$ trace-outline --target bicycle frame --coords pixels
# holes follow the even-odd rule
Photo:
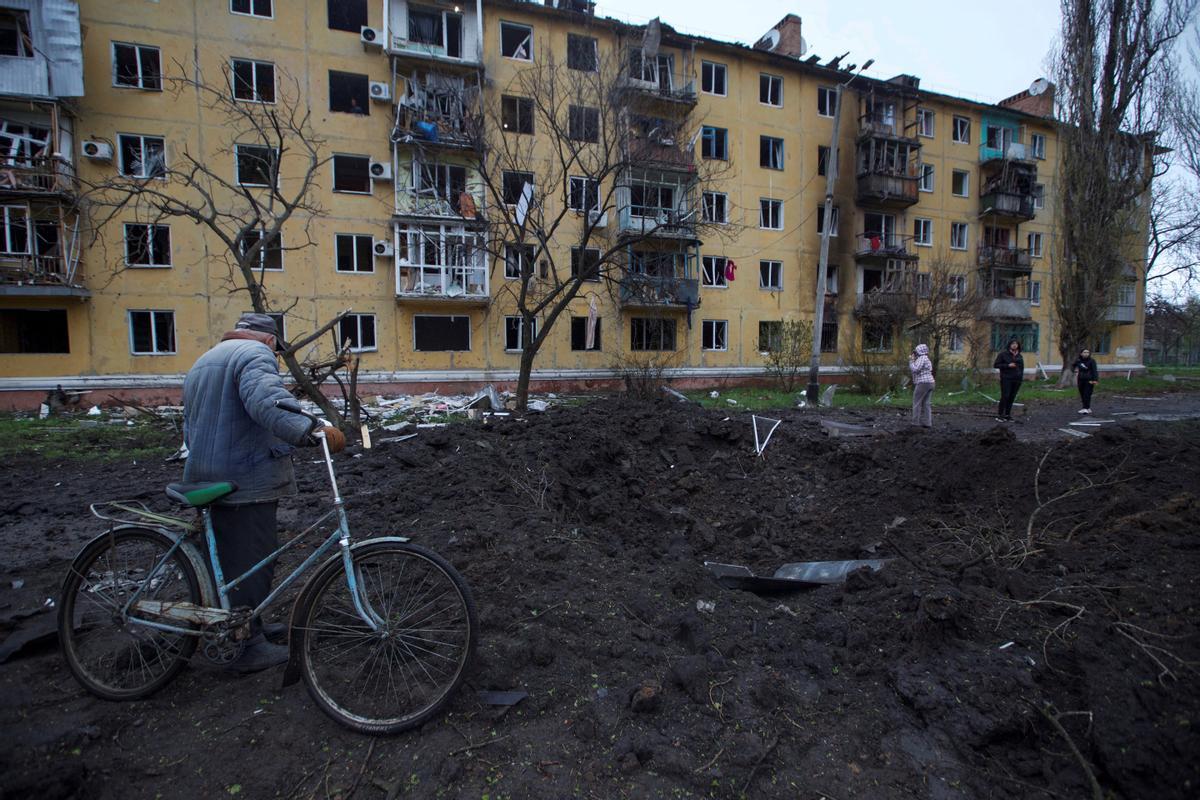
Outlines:
[[[304,530],[233,580],[226,582],[218,556],[210,509],[206,507],[201,510],[205,540],[213,577],[220,603],[220,609],[183,602],[169,602],[140,599],[146,588],[152,584],[164,566],[184,543],[186,536],[172,536],[162,524],[167,518],[145,512],[149,519],[158,518],[157,529],[174,540],[173,544],[155,565],[122,609],[122,616],[127,622],[174,633],[199,636],[203,631],[131,616],[131,610],[174,621],[193,623],[205,626],[230,620],[232,616],[228,592],[247,578],[275,561],[333,515],[337,517],[337,527],[323,543],[273,589],[261,603],[251,611],[248,619],[258,618],[284,590],[333,549],[335,544],[340,546],[344,572],[356,611],[365,624],[377,632],[384,622],[363,598],[359,589],[352,553],[352,540],[344,502],[339,490],[327,441],[322,431],[316,434],[320,441],[334,500],[334,506]],[[300,413],[321,424],[329,424],[320,418],[302,411],[297,407],[293,413]],[[140,515],[144,512],[125,506],[117,507]]]

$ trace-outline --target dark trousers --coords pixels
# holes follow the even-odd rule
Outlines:
[[[272,502],[230,506],[211,506],[212,520],[218,555],[225,584],[238,577],[274,551],[278,546],[276,514],[278,502]],[[255,608],[268,596],[272,586],[275,563],[272,562],[245,579],[230,591],[230,606]],[[252,627],[252,633],[257,633],[261,628],[257,622]]]
[[[1094,384],[1089,381],[1079,381],[1077,385],[1081,400],[1082,408],[1086,409],[1090,409],[1091,398],[1095,388]]]
[[[1021,380],[1000,380],[1001,396],[999,402],[998,416],[1003,417],[1011,417],[1012,408],[1021,384]]]

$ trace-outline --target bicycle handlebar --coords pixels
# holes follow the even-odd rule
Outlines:
[[[332,423],[323,418],[305,411],[295,399],[290,399],[286,400],[277,400],[274,405],[279,409],[304,416],[321,426],[328,426],[332,427]]]

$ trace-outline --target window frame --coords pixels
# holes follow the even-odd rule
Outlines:
[[[783,82],[784,80],[783,76],[771,73],[759,72],[759,104],[771,108],[784,108]],[[772,93],[772,87],[777,89],[778,103],[772,103],[769,101]],[[763,100],[763,93],[764,87],[766,88],[767,100]],[[764,78],[766,82],[764,85]]]
[[[963,222],[952,221],[950,225],[950,250],[965,251],[969,250],[969,223]],[[955,230],[961,230],[962,234],[962,246],[955,246]]]
[[[591,276],[579,277],[582,282],[598,283],[601,279],[601,248],[571,246],[570,251],[570,263],[572,279],[577,278],[582,270],[580,265],[583,254],[589,254],[587,261],[591,261],[590,254],[594,254],[594,270]]]
[[[334,232],[335,273],[348,275],[375,274],[374,236],[368,234],[341,233]],[[356,267],[360,266],[359,259],[359,239],[367,239],[368,263],[369,269],[361,269],[345,270],[341,268],[340,259],[339,239],[351,238],[351,247]]]
[[[339,322],[338,326],[337,341],[339,349],[344,345],[345,341],[343,330],[343,326],[347,321],[354,320],[358,336],[355,340],[356,345],[349,348],[350,353],[378,352],[378,315],[370,312],[362,313],[351,313],[344,316]],[[362,340],[362,321],[368,317],[371,321],[371,336],[372,342],[370,346],[359,346],[358,342]]]
[[[1044,242],[1042,232],[1029,232],[1027,235],[1027,248],[1032,258],[1043,258],[1043,250]],[[1035,240],[1037,244],[1036,249],[1034,245]]]
[[[533,98],[503,94],[501,98],[501,124],[503,132],[521,135],[534,135],[535,131]],[[515,123],[515,127],[509,128],[509,121]]]
[[[371,158],[362,154],[340,153],[333,153],[330,158],[330,163],[332,176],[331,191],[340,194],[349,194],[361,196],[368,196],[373,195],[373,181],[370,174],[370,168]],[[338,188],[338,159],[357,159],[366,161],[366,189],[362,190]]]
[[[701,199],[701,214],[703,222],[714,224],[728,224],[728,194],[724,192],[708,191],[702,190]],[[715,201],[718,196],[721,200],[720,206],[721,214],[719,219],[714,216],[709,214],[710,204],[707,202],[710,197]],[[715,213],[716,206],[715,202],[711,207]]]
[[[1035,159],[1041,160],[1045,160],[1046,156],[1045,154],[1046,138],[1045,134],[1030,133],[1030,148]]]
[[[248,144],[241,144],[235,143],[235,184],[241,186],[264,188],[272,188],[271,183],[251,183],[241,180],[242,167],[241,156],[242,148],[266,151],[273,155],[276,181],[277,187],[279,176],[279,151],[266,145]],[[268,163],[266,179],[270,179],[271,164]]]
[[[933,243],[933,220],[929,218],[914,217],[913,242],[915,246],[926,247],[932,247]]]
[[[282,243],[282,231],[277,235],[278,267],[265,266],[272,249],[269,243],[259,250],[259,265],[253,268],[262,272],[284,272],[284,249]],[[247,231],[240,241],[244,249],[243,252],[253,246],[254,242],[248,242],[247,238],[252,234],[257,235],[260,240],[266,232],[263,228]]]
[[[703,319],[701,327],[701,350],[705,352],[727,352],[729,348],[729,320]]]
[[[133,90],[162,92],[163,76],[161,47],[113,40],[111,43],[110,54],[112,66],[112,88]],[[118,81],[119,76],[117,56],[117,47],[124,47],[133,48],[137,63],[137,84],[122,83]],[[142,57],[142,50],[151,51],[157,56],[157,86],[147,86]]]
[[[123,176],[137,178],[144,180],[157,180],[166,181],[167,175],[165,137],[140,134],[117,133],[117,165],[118,173]],[[146,140],[157,140],[161,146],[162,164],[162,173],[153,175],[143,173],[147,162],[146,155]],[[126,171],[124,140],[138,140],[138,150],[141,155],[140,159],[143,172],[142,174],[134,173]]]
[[[270,8],[270,13],[265,15],[254,12],[254,7],[260,0],[244,0],[250,10],[244,12],[235,10],[233,7],[238,0],[230,0],[229,5],[230,14],[258,19],[274,19],[274,0],[262,0],[267,3]]]
[[[570,175],[568,179],[568,206],[569,210],[582,214],[586,212],[600,212],[601,206],[598,179],[586,176]],[[589,208],[575,205],[577,197],[582,197],[585,205],[589,195],[589,186],[591,188],[595,202],[593,207]]]
[[[586,346],[586,327],[588,320],[588,316],[572,316],[569,333],[571,352],[602,352],[602,327],[603,317],[596,316],[596,328],[594,338],[594,347],[589,350]],[[583,347],[575,347],[576,337],[576,329],[577,323],[583,327],[579,335]]]
[[[970,172],[966,170],[952,169],[951,184],[951,196],[961,198],[970,198]],[[955,178],[960,175],[963,176],[963,187],[964,191],[961,193],[956,192],[954,188]]]
[[[530,261],[530,277],[534,275],[536,265],[532,263],[536,257],[536,245],[521,243],[505,243],[503,253],[504,268],[503,275],[506,280],[520,280],[522,275],[522,261]],[[510,268],[515,262],[517,268],[514,275]],[[510,258],[510,253],[516,254],[516,260]]]
[[[500,20],[498,27],[500,39],[499,51],[502,58],[528,63],[532,63],[535,59],[534,36],[534,30],[533,26],[522,23]],[[504,35],[506,27],[511,28],[518,28],[526,30],[528,34],[525,41],[528,43],[528,54],[526,58],[522,58],[516,55],[509,55],[504,52]],[[513,53],[519,52],[519,46]]]
[[[917,109],[917,137],[933,139],[936,137],[936,121],[935,110],[921,107]],[[929,132],[924,132],[927,127]]]
[[[766,354],[782,347],[783,320],[759,320],[758,338],[755,344],[758,352],[762,354]],[[766,334],[766,340],[764,343],[764,330]]]
[[[952,120],[952,143],[969,145],[971,140],[971,133],[972,121],[970,117],[959,115],[953,115]],[[959,137],[961,132],[962,138]]]
[[[328,30],[334,30],[357,34],[361,33],[361,27],[369,22],[369,8],[366,0],[361,0],[361,5],[364,12],[362,24],[352,27],[335,27],[332,23],[329,13],[334,7],[334,3],[342,3],[346,0],[327,0],[326,4],[327,8],[327,17],[326,21]]]
[[[0,208],[0,254],[11,256],[30,255],[33,251],[33,241],[34,235],[29,205],[23,204],[2,204]],[[19,227],[24,231],[25,244],[23,250],[10,249],[12,242],[12,231],[14,227],[12,220],[12,211],[19,211],[21,216]]]
[[[520,353],[524,351],[524,343],[522,339],[524,331],[523,324],[523,317],[519,315],[504,315],[504,335],[505,337],[504,348],[505,353]],[[537,335],[538,319],[535,317],[532,321],[531,338],[536,339]],[[518,346],[514,347],[510,347],[510,336],[514,333],[512,323],[516,322],[515,331]]]
[[[172,356],[178,353],[177,347],[178,333],[175,323],[175,309],[126,309],[129,351],[132,356]],[[136,346],[136,338],[134,334],[134,314],[149,314],[150,334],[152,345],[155,349],[148,351],[137,351]],[[166,314],[170,315],[170,350],[158,350],[158,327],[156,323],[157,315]]]
[[[277,72],[275,62],[246,58],[230,57],[230,70],[231,92],[234,102],[240,102],[272,105],[276,104],[277,88]],[[238,90],[239,80],[237,74],[237,68],[239,64],[249,64],[252,68],[253,80],[249,83],[253,97],[238,97]],[[263,67],[270,68],[270,87],[271,95],[270,100],[262,99],[259,92],[259,70]]]
[[[353,116],[370,116],[370,74],[327,69],[327,89],[329,97],[328,107],[329,113],[349,114]],[[335,96],[334,91],[335,75],[337,81],[341,82],[344,89],[350,85],[350,79],[354,80],[354,91],[347,89],[347,96],[348,104],[346,108],[334,107]],[[361,95],[363,105],[354,105]]]
[[[1032,207],[1035,211],[1045,209],[1045,184],[1039,183],[1035,183],[1033,187],[1032,203]]]
[[[701,257],[701,288],[724,289],[728,288],[727,270],[729,261],[728,257],[721,255],[706,255]]]
[[[728,129],[715,126],[705,125],[701,129],[700,143],[701,147],[701,158],[705,160],[716,160],[729,161],[729,138]],[[711,155],[706,155],[706,151],[711,149],[715,153]],[[722,147],[717,147],[718,141]],[[719,148],[720,154],[716,154]]]
[[[506,205],[515,206],[519,203],[521,192],[525,183],[529,183],[536,190],[535,174],[531,171],[517,170],[502,170],[502,199]],[[521,178],[521,187],[517,189],[517,196],[510,200],[508,196],[509,175]],[[528,180],[524,180],[525,176],[528,176]]]
[[[840,207],[835,205],[832,208],[831,220],[832,218],[832,226],[829,234],[830,238],[838,238],[840,223]],[[818,235],[823,235],[824,217],[824,203],[818,205],[816,214],[817,230]]]
[[[921,163],[921,172],[918,178],[918,191],[928,193],[933,193],[936,189],[936,185],[935,168],[933,164],[929,164]],[[926,177],[928,177],[928,188],[926,188]]]
[[[1041,306],[1041,295],[1042,281],[1039,279],[1030,279],[1030,302],[1031,306]]]
[[[834,117],[836,102],[836,87],[828,86],[817,86],[817,116],[829,119]],[[823,105],[826,110],[822,110]]]
[[[677,320],[673,318],[661,317],[630,317],[630,352],[676,352],[678,348],[678,339]],[[670,337],[669,347],[663,346],[654,347],[652,339],[657,337],[657,344],[666,345],[667,331],[671,332]],[[641,333],[641,342],[634,341],[639,327],[643,329]]]
[[[772,198],[760,197],[759,222],[759,229],[764,230],[784,230],[784,201],[779,199]],[[764,223],[770,222],[770,218],[772,209],[776,210],[778,214],[777,224],[773,226]]]
[[[778,292],[783,290],[782,277],[783,262],[781,260],[765,259],[759,259],[759,289],[765,291]],[[765,282],[770,279],[765,277],[774,273],[774,283]],[[764,267],[766,271],[764,274]]]
[[[707,95],[719,97],[728,97],[728,69],[727,65],[721,62],[710,61],[706,59],[701,59],[701,93]],[[711,68],[713,88],[708,89],[704,88],[706,77],[705,72],[707,68]],[[716,78],[719,73],[721,77],[721,91],[715,91]]]
[[[595,144],[599,142],[601,122],[600,117],[600,109],[597,107],[568,104],[568,137],[571,141]],[[576,122],[581,126],[581,130],[576,130]],[[576,133],[583,134],[577,137]]]
[[[124,250],[123,259],[126,267],[132,269],[169,269],[173,267],[173,243],[169,224],[151,223],[137,223],[125,222],[122,229]],[[151,261],[144,263],[130,261],[130,255],[131,251],[130,246],[133,241],[130,236],[130,228],[146,228],[145,251]],[[153,260],[156,254],[155,235],[159,229],[166,230],[166,262],[157,263]]]
[[[14,37],[17,52],[11,53],[0,53],[0,58],[33,58],[36,54],[33,42],[31,16],[29,10],[16,8],[2,8],[0,13],[10,15],[13,22]]]
[[[760,135],[760,167],[776,171],[783,171],[785,167],[785,147],[783,138],[766,135]]]
[[[598,38],[569,32],[568,34],[567,55],[566,61],[568,69],[582,72],[595,73],[599,71],[599,55]],[[573,49],[572,44],[573,41],[577,43],[584,42],[591,42],[591,66],[586,68],[578,66],[572,65],[572,54],[580,52],[578,48]]]

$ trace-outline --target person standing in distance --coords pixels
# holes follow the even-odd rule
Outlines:
[[[912,424],[932,428],[932,415],[931,404],[935,383],[932,365],[928,355],[929,350],[927,344],[918,344],[910,355],[909,361],[914,390],[913,395]]]
[[[1090,349],[1085,347],[1081,351],[1072,366],[1072,370],[1076,377],[1078,390],[1081,402],[1080,414],[1092,414],[1090,406],[1092,395],[1097,384],[1099,375],[1097,362],[1092,358]]]
[[[1012,422],[1012,408],[1023,379],[1024,365],[1020,342],[1014,338],[1009,343],[1005,350],[998,354],[993,366],[999,371],[1001,394],[998,411],[997,421],[1006,422]]]
[[[211,506],[211,516],[221,568],[227,581],[241,574],[272,553],[278,547],[276,515],[279,498],[297,493],[290,453],[294,446],[314,446],[320,442],[313,434],[315,426],[308,418],[276,408],[276,401],[293,399],[282,383],[275,354],[287,346],[278,338],[275,321],[267,314],[245,313],[221,341],[198,359],[184,380],[184,439],[189,453],[183,475],[184,482],[232,481],[238,489]],[[286,662],[289,648],[271,643],[264,634],[285,633],[286,626],[264,626],[256,620],[242,654],[227,667],[236,672],[253,672]],[[274,563],[251,575],[230,592],[230,606],[254,608],[269,595],[274,573]],[[345,448],[345,437],[338,428],[323,427],[331,453]]]

